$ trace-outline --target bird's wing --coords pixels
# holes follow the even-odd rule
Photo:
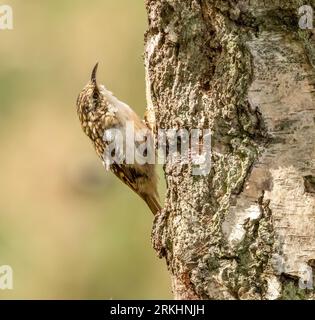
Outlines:
[[[152,193],[152,194],[144,192],[144,190],[141,190],[141,186],[144,186],[144,181],[148,181],[149,177],[143,172],[139,172],[132,167],[127,165],[120,165],[115,163],[110,166],[112,172],[124,183],[129,187],[143,199],[147,204],[155,216],[161,209],[159,202],[156,195]]]
[[[132,173],[133,170],[125,165],[117,164],[118,163],[113,163],[110,167],[111,171],[123,182],[133,190],[133,191],[138,192],[137,181],[137,179]]]

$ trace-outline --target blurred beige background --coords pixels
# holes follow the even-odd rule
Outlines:
[[[0,31],[0,140],[1,146],[0,169],[0,265],[10,264],[14,271],[14,291],[0,291],[0,299],[20,298],[94,299],[155,299],[171,297],[169,279],[165,263],[156,257],[150,243],[152,219],[150,211],[142,201],[112,175],[105,172],[90,143],[81,130],[75,108],[76,97],[88,80],[92,68],[96,61],[100,61],[99,82],[103,83],[121,99],[131,105],[142,116],[145,109],[145,92],[143,58],[143,35],[146,28],[146,15],[143,1],[109,0],[45,0],[5,0],[5,4],[12,5],[14,12],[14,31]]]

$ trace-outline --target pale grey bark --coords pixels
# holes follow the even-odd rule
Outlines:
[[[298,29],[298,9],[302,1],[295,1],[147,0],[149,23],[145,52],[147,93],[149,120],[159,128],[212,128],[212,170],[208,176],[191,176],[191,165],[172,165],[169,161],[165,166],[167,192],[163,215],[153,233],[155,248],[164,254],[171,274],[174,296],[178,299],[315,299],[312,286],[315,251],[315,84],[314,70],[315,62],[314,31]],[[315,8],[315,1],[308,1]]]

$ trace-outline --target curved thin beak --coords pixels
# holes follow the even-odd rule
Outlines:
[[[96,78],[98,66],[99,62],[98,64],[98,61],[93,69],[91,76],[91,83],[92,81],[95,85],[96,83]]]

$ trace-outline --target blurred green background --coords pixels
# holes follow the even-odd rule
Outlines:
[[[103,83],[121,99],[130,105],[142,116],[145,110],[145,88],[143,58],[143,35],[146,28],[146,15],[143,1],[109,0],[51,0],[47,1],[31,0],[6,0],[5,4],[12,5],[14,13],[14,31],[0,31],[0,137],[1,149],[0,166],[1,170],[0,195],[0,265],[10,264],[14,271],[14,287],[12,291],[0,290],[0,299],[46,299],[50,298],[63,299],[150,299],[171,298],[169,278],[164,261],[158,259],[151,247],[150,236],[152,221],[151,213],[143,202],[111,174],[105,172],[90,143],[81,130],[77,117],[75,103],[78,93],[87,82],[92,68],[96,61],[100,61],[99,82]]]

